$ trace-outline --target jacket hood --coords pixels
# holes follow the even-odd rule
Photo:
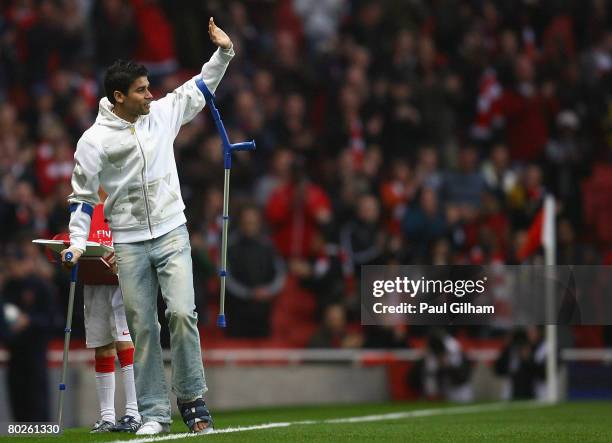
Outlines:
[[[105,97],[100,100],[99,105],[99,109],[98,114],[96,119],[96,123],[113,128],[120,129],[124,129],[132,125],[127,121],[122,119],[112,112],[114,105],[110,103],[109,99]]]

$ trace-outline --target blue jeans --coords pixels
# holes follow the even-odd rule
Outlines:
[[[144,422],[155,421],[162,423],[171,423],[171,409],[168,389],[165,377],[160,340],[160,326],[157,314],[157,294],[160,286],[167,307],[165,314],[169,324],[172,366],[172,390],[179,399],[190,399],[203,395],[207,390],[204,373],[194,300],[193,277],[190,242],[187,227],[183,225],[158,238],[137,243],[122,243],[114,245],[128,324],[135,347],[134,371],[139,410]]]

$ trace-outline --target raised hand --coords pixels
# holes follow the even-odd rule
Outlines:
[[[210,17],[208,27],[208,32],[211,40],[214,44],[223,49],[228,49],[232,47],[232,42],[228,35],[220,28],[215,25],[213,17]]]

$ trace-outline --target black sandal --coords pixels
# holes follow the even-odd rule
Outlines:
[[[177,404],[183,420],[184,422],[192,433],[202,433],[200,434],[208,433],[213,431],[213,420],[209,410],[206,404],[202,398],[199,398],[191,402],[182,403],[177,400]],[[198,422],[206,422],[208,426],[200,431],[194,431],[194,427]]]

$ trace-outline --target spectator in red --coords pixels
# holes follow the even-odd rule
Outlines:
[[[38,147],[36,159],[37,187],[38,192],[45,196],[51,195],[54,191],[59,182],[69,183],[74,167],[74,162],[73,158],[74,152],[69,142],[66,138],[61,138],[52,144],[48,143],[43,143]]]
[[[286,258],[301,258],[306,257],[311,249],[313,234],[319,229],[331,221],[331,203],[324,189],[311,182],[304,173],[303,167],[297,161],[293,166],[292,177],[289,182],[278,187],[271,194],[266,206],[266,216],[272,228],[274,241],[278,250]]]
[[[555,95],[555,88],[553,82],[546,82],[540,86],[536,83],[536,72],[533,62],[525,55],[519,55],[515,62],[515,86],[504,91],[501,101],[502,114],[505,120],[506,140],[510,150],[511,159],[523,161],[534,161],[541,158],[549,136],[548,122],[558,112],[558,105]]]
[[[163,11],[157,0],[131,0],[131,4],[134,11],[135,22],[139,30],[138,43],[135,52],[135,58],[142,63],[146,65],[149,71],[149,76],[161,75],[173,72],[177,67],[173,30],[171,25],[165,16]]]
[[[382,204],[388,215],[388,229],[395,234],[399,233],[401,229],[400,225],[408,204],[412,201],[416,194],[418,189],[418,184],[409,163],[404,159],[398,159],[393,164],[391,168],[391,175],[390,179],[383,182],[381,186],[380,192],[382,200]]]

